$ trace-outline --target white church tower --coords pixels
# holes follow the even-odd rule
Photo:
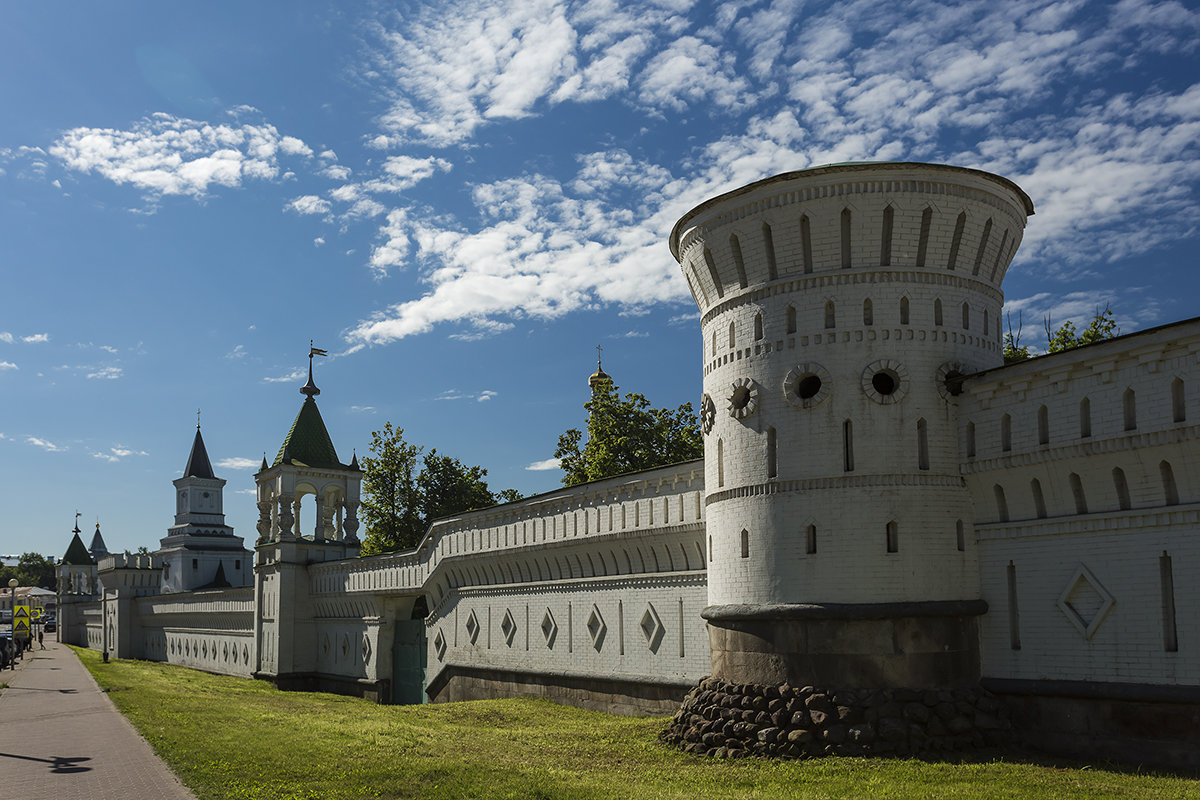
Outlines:
[[[253,553],[244,547],[243,539],[234,535],[233,528],[225,524],[223,510],[223,491],[226,481],[215,476],[198,424],[183,476],[174,481],[176,500],[175,524],[169,528],[167,536],[160,540],[160,549],[155,555],[161,558],[163,572],[161,586],[164,593],[191,591],[199,589],[247,586],[252,582]]]
[[[707,609],[714,677],[741,684],[877,688],[968,687],[980,679],[978,618],[983,612],[972,526],[972,500],[960,471],[955,378],[1002,364],[1001,284],[1033,207],[1023,190],[1002,177],[972,169],[916,163],[872,163],[815,168],[764,179],[702,203],[676,223],[670,242],[702,315],[706,509],[709,556]]]

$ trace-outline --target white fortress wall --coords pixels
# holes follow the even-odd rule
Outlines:
[[[990,608],[981,627],[984,677],[994,679],[1197,686],[1200,682],[1200,638],[1194,635],[1200,612],[1200,586],[1195,579],[1200,563],[1200,468],[1195,442],[1200,432],[1200,392],[1195,367],[1200,349],[1200,321],[1195,319],[970,377],[959,403],[964,472],[974,498],[982,593]]]
[[[136,630],[135,654],[140,658],[180,665],[222,674],[251,677],[255,670],[253,586],[142,597],[133,601]]]
[[[328,632],[335,645],[347,636],[361,653],[375,653],[374,667],[348,659],[337,673],[381,680],[391,676],[391,633],[386,620],[407,620],[416,596],[427,595],[427,679],[431,696],[459,697],[484,681],[490,694],[530,693],[510,679],[512,675],[537,676],[583,685],[594,681],[669,686],[678,697],[709,670],[708,641],[700,611],[706,602],[702,463],[696,461],[568,488],[525,500],[437,521],[414,551],[311,566],[309,572],[319,629]],[[340,605],[361,598],[374,603],[370,609],[340,609]]]

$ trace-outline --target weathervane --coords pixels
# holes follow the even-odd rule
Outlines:
[[[199,431],[200,427],[200,422],[201,410],[202,409],[198,408],[196,413],[197,419],[197,428]]]
[[[324,356],[328,356],[327,351],[313,346],[313,340],[310,338],[309,369],[308,381],[300,390],[300,392],[310,398],[320,394],[320,390],[315,384],[313,378],[313,356],[317,355]]]

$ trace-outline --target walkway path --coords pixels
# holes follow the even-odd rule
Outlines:
[[[0,693],[0,797],[58,800],[105,800],[128,799],[195,800],[195,796],[185,788],[95,683],[73,652],[64,645],[47,642],[47,649],[28,652],[15,670],[0,671],[0,681],[10,685]]]

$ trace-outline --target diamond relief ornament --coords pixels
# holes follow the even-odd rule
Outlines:
[[[1086,640],[1090,640],[1115,604],[1115,599],[1095,577],[1085,565],[1080,564],[1060,596],[1057,604],[1059,608]]]

